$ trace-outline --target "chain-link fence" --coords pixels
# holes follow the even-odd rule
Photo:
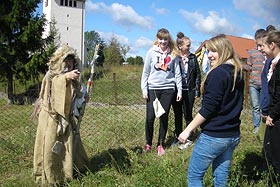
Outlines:
[[[85,148],[90,155],[106,149],[136,145],[142,147],[145,142],[144,130],[145,116],[145,101],[142,97],[140,86],[140,78],[134,79],[117,80],[115,76],[109,81],[95,82],[90,100],[87,104],[81,126],[81,135]],[[33,109],[32,104],[38,96],[38,90],[29,90],[27,94],[22,94],[15,97],[15,104],[7,105],[7,98],[5,93],[0,94],[0,156],[0,175],[4,174],[11,166],[17,165],[20,160],[27,160],[27,167],[32,168],[33,149],[36,132],[36,123],[29,119]],[[246,100],[242,114],[242,124],[251,126],[250,128],[246,128],[246,130],[254,128],[251,121],[251,109]],[[169,118],[169,124],[167,137],[167,141],[174,137],[174,114],[171,107]],[[197,99],[195,104],[193,113],[196,114],[200,107],[201,100]],[[158,119],[156,119],[155,126],[155,134],[158,127]],[[102,136],[104,131],[106,131],[106,137]],[[108,141],[110,146],[108,148]]]

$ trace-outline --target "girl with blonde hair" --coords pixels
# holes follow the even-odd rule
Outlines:
[[[165,112],[162,115],[158,116],[160,120],[159,135],[157,145],[157,152],[160,157],[165,153],[164,147],[164,143],[167,131],[168,125],[168,115],[170,108],[172,100],[176,94],[177,101],[181,100],[182,94],[182,84],[181,79],[180,68],[178,64],[174,59],[176,55],[176,48],[175,43],[172,38],[168,30],[164,28],[158,30],[154,44],[150,50],[148,51],[145,59],[144,64],[141,81],[141,86],[143,97],[146,101],[146,119],[145,124],[146,144],[143,149],[147,152],[151,151],[153,136],[154,129],[155,113],[156,109],[154,108],[153,103],[157,99],[162,106]],[[176,91],[175,86],[177,89],[177,94]]]
[[[182,101],[178,102],[174,99],[172,103],[175,119],[175,132],[176,138],[173,143],[172,146],[179,144],[178,138],[183,129],[183,122],[182,118],[184,113],[185,124],[185,128],[192,121],[193,117],[192,115],[194,103],[196,98],[200,97],[201,77],[200,68],[198,63],[197,58],[194,54],[190,52],[191,45],[191,41],[189,37],[185,36],[183,32],[178,32],[176,41],[177,47],[180,53],[177,55],[176,59],[179,63],[182,77]],[[188,139],[186,143],[178,146],[179,149],[183,149],[187,148],[192,145],[195,138],[195,133],[193,133]]]
[[[187,176],[188,178],[188,186],[203,186],[203,177],[211,163],[214,180],[214,186],[227,186],[228,176],[233,153],[240,140],[240,115],[242,110],[244,87],[244,81],[241,75],[242,66],[237,56],[229,39],[224,35],[218,35],[206,41],[206,47],[208,51],[208,58],[210,61],[212,67],[206,77],[202,85],[202,91],[203,95],[202,102],[202,106],[198,113],[188,126],[180,135],[178,139],[183,143],[187,140],[193,130],[200,126],[201,132],[194,146],[190,160]]]

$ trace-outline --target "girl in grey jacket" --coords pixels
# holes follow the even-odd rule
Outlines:
[[[145,128],[146,140],[146,144],[144,148],[147,153],[151,150],[154,129],[155,113],[153,106],[153,102],[157,97],[165,111],[160,117],[159,135],[157,145],[157,150],[159,157],[165,153],[164,148],[163,148],[168,126],[168,116],[172,100],[175,93],[177,96],[177,101],[180,101],[182,97],[182,81],[179,64],[173,59],[176,55],[176,49],[175,44],[168,30],[163,28],[157,32],[156,39],[153,46],[147,53],[144,64],[141,81],[141,86],[143,97],[146,101],[146,121]],[[177,93],[175,88],[177,85]]]

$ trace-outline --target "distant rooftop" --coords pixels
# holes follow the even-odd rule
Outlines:
[[[231,42],[235,51],[240,59],[247,59],[248,57],[248,50],[254,49],[256,46],[255,40],[246,38],[239,37],[235,36],[227,35],[226,36]],[[195,52],[196,55],[201,49],[204,46],[205,42],[205,40]]]

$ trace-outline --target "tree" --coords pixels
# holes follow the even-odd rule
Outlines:
[[[105,60],[104,52],[103,51],[104,47],[101,43],[100,45],[97,53],[98,56],[95,60],[96,67],[97,66],[101,66],[102,67]]]
[[[129,46],[121,45],[118,41],[116,37],[112,36],[110,40],[106,43],[101,39],[99,33],[98,33],[94,31],[89,31],[85,32],[85,47],[87,50],[87,62],[91,62],[95,60],[95,65],[98,66],[103,66],[103,63],[112,64],[121,64],[125,61],[126,57],[126,55],[130,49]],[[97,59],[93,59],[94,55],[95,47],[98,42],[100,44],[100,48],[98,51],[98,57]]]
[[[28,73],[31,77],[29,78],[37,79],[41,73],[45,73],[47,69],[47,63],[45,62],[48,62],[50,57],[51,57],[61,43],[60,38],[60,33],[59,35],[58,30],[56,27],[56,22],[54,18],[52,18],[50,25],[50,32],[48,33],[48,37],[43,40],[43,47],[39,49],[35,50],[35,51],[31,59],[25,66],[27,68],[25,68]]]
[[[132,65],[142,65],[143,63],[143,58],[139,56],[134,57],[136,58],[132,57],[129,57],[127,60],[128,63]]]
[[[118,41],[116,37],[112,36],[110,40],[106,46],[104,48],[105,62],[109,64],[116,64],[121,65],[125,60],[124,61],[125,57],[126,56],[122,56],[127,53],[129,49],[129,47],[124,46],[126,45],[121,45]]]
[[[35,13],[37,7],[41,0],[7,0],[3,1],[0,1],[0,47],[0,75],[5,77],[8,87],[8,97],[11,101],[11,97],[14,91],[13,88],[13,84],[14,78],[20,79],[24,79],[29,78],[35,74],[31,73],[37,68],[42,67],[43,62],[38,62],[39,57],[41,53],[44,53],[45,42],[42,38],[42,34],[44,30],[45,19],[43,15],[39,15],[39,13]],[[46,59],[48,55],[45,52]],[[37,70],[42,72],[42,69]]]
[[[120,46],[120,52],[124,59],[124,61],[125,63],[127,59],[126,56],[130,49],[130,47],[128,46],[122,45],[124,46]]]
[[[104,41],[102,41],[98,32],[92,31],[86,31],[85,34],[85,47],[87,50],[87,62],[92,62],[94,57],[95,46],[96,46],[99,42],[100,46],[104,46]],[[98,64],[103,64],[104,60],[99,59]],[[98,52],[100,53],[103,52],[99,50]],[[101,53],[100,55],[102,55]]]
[[[134,63],[134,59],[136,58],[132,57],[128,57],[127,59],[127,63],[133,65]]]
[[[144,62],[142,57],[140,56],[136,56],[135,61],[135,65],[143,65]]]

